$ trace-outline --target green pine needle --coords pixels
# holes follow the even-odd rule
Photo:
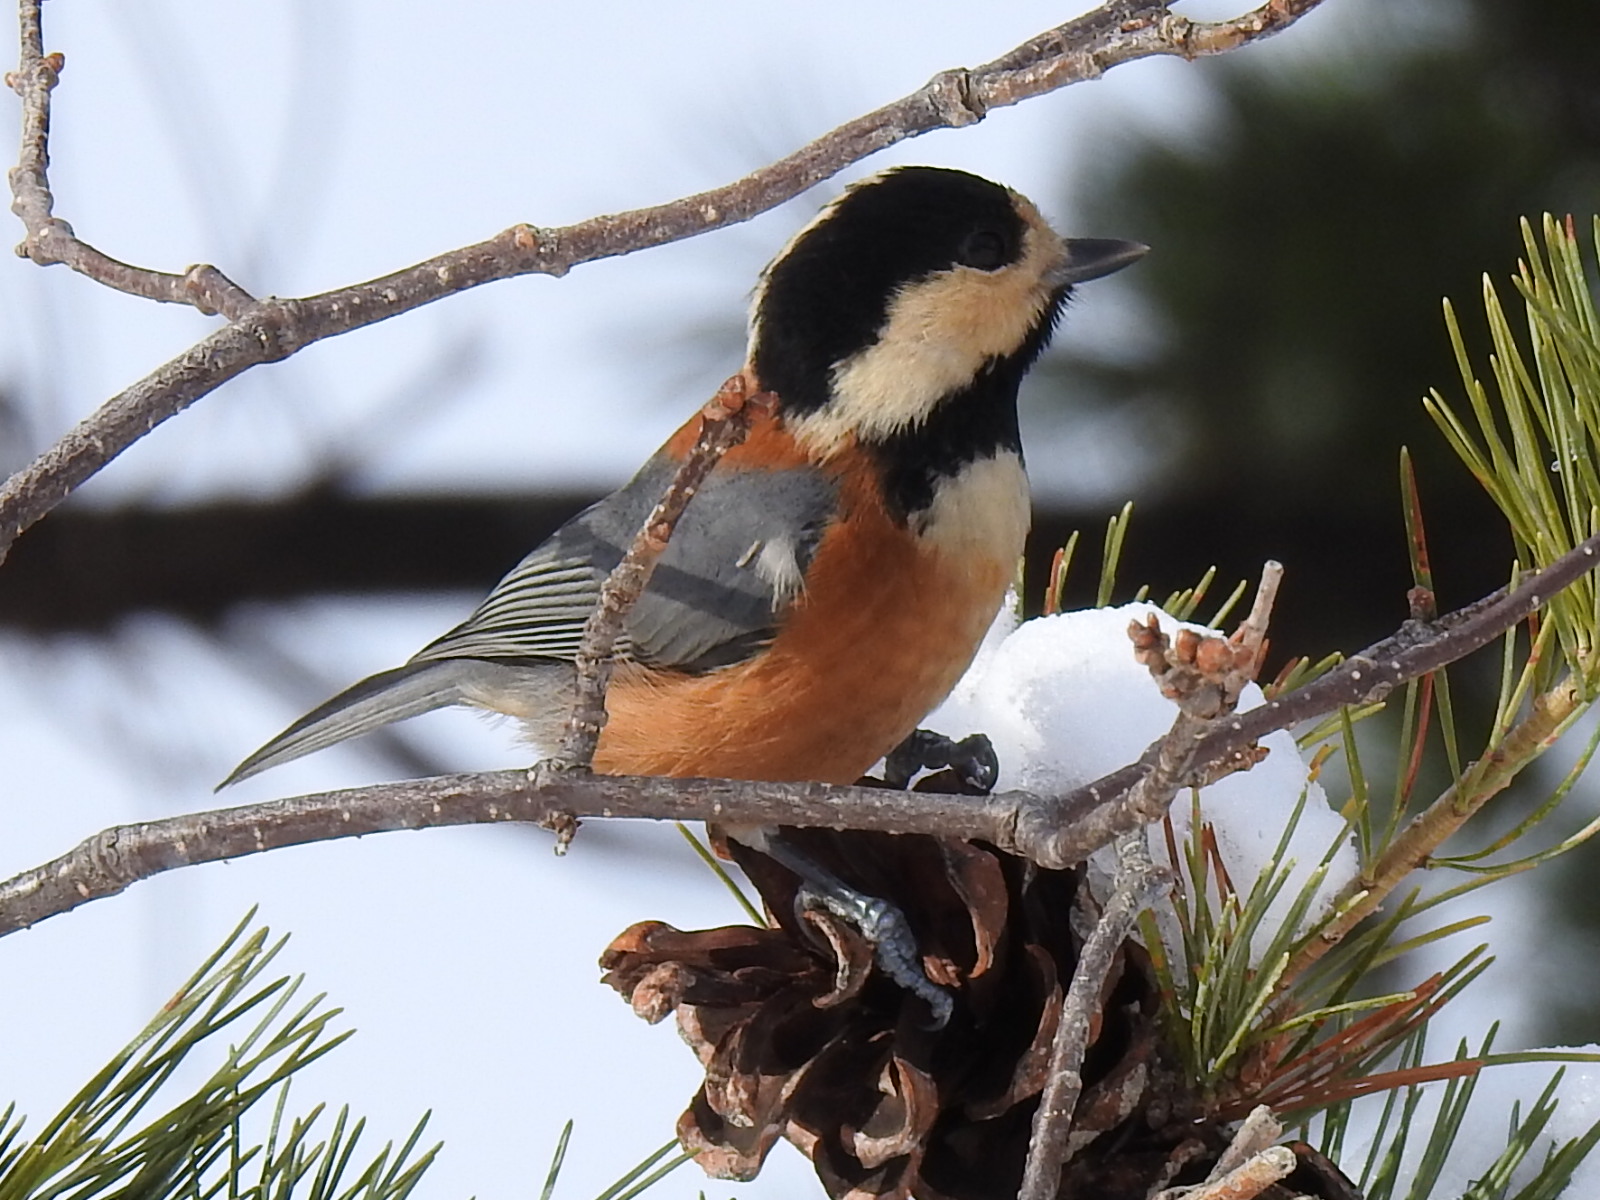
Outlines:
[[[551,1200],[560,1172],[564,1164],[567,1151],[574,1127],[574,1123],[570,1118],[565,1124],[559,1136],[546,1179],[541,1191],[540,1200]]]
[[[1124,542],[1131,519],[1133,505],[1131,501],[1124,504],[1121,510],[1108,521],[1103,547],[1101,573],[1095,602],[1097,607],[1104,607],[1110,604],[1115,588],[1115,583]]]
[[[765,928],[769,922],[757,906],[749,898],[725,866],[698,835],[682,822],[675,822],[676,828],[695,853],[731,894],[754,925]]]
[[[79,1091],[31,1140],[23,1141],[13,1105],[0,1118],[0,1200],[98,1200],[111,1195],[170,1200],[405,1200],[439,1149],[415,1154],[426,1116],[398,1152],[388,1145],[351,1179],[353,1156],[364,1127],[342,1110],[323,1141],[311,1141],[323,1108],[284,1123],[289,1079],[350,1036],[329,1027],[340,1011],[326,1007],[321,996],[294,1007],[301,980],[262,977],[285,943],[268,944],[266,928],[251,929],[253,911],[137,1037]],[[246,1113],[268,1097],[274,1098],[267,1143],[253,1145],[242,1132]],[[218,1064],[198,1086],[177,1095],[176,1071],[209,1058]]]

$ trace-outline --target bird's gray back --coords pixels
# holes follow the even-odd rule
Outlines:
[[[799,593],[801,579],[837,506],[837,485],[824,471],[805,467],[771,471],[720,469],[711,474],[686,509],[642,596],[627,617],[618,654],[649,666],[695,672],[739,663],[772,639],[785,611]],[[658,453],[628,484],[575,517],[509,572],[471,617],[414,656],[413,663],[463,657],[498,659],[573,659],[604,579],[619,562],[673,478],[678,463]]]

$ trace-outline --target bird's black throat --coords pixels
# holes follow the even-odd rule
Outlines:
[[[1022,378],[1049,341],[1060,306],[1059,300],[1015,353],[989,360],[970,384],[941,398],[925,419],[881,439],[865,443],[864,448],[877,460],[882,474],[884,499],[891,516],[900,523],[909,523],[932,505],[941,480],[955,478],[966,466],[1009,450],[1023,457],[1016,402]]]

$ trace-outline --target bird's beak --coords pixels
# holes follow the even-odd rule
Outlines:
[[[1150,250],[1147,245],[1132,241],[1113,239],[1071,238],[1062,240],[1066,256],[1051,273],[1051,281],[1058,286],[1080,283],[1104,277],[1122,269],[1144,256]]]

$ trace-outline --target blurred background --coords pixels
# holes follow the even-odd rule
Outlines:
[[[1273,635],[1278,658],[1364,646],[1403,620],[1410,581],[1397,486],[1398,447],[1414,452],[1443,607],[1469,602],[1504,579],[1511,552],[1502,525],[1421,411],[1427,389],[1462,395],[1439,304],[1449,295],[1482,353],[1481,274],[1505,283],[1521,251],[1518,217],[1573,212],[1584,229],[1600,198],[1600,9],[1590,0],[1329,0],[1281,37],[1215,61],[1144,61],[982,122],[906,143],[756,221],[688,243],[480,289],[256,370],[156,431],[20,540],[0,575],[0,877],[36,865],[106,825],[212,807],[214,782],[286,722],[363,674],[396,664],[461,617],[502,572],[573,511],[617,484],[740,362],[746,297],[762,264],[844,181],[897,162],[957,165],[1024,190],[1068,233],[1146,240],[1155,250],[1138,268],[1083,289],[1025,395],[1024,434],[1037,500],[1028,603],[1037,607],[1051,548],[1135,501],[1121,579],[1166,594],[1219,567],[1218,595],[1272,556],[1289,567]],[[536,6],[483,0],[448,10],[404,0],[75,1],[46,7],[46,48],[66,54],[52,146],[58,213],[106,253],[166,271],[209,260],[256,294],[303,295],[371,277],[522,221],[549,226],[672,198],[731,180],[951,66],[983,62],[1089,4],[852,3]],[[670,830],[590,825],[561,862],[541,832],[476,828],[325,845],[169,875],[0,943],[0,1096],[42,1120],[125,1039],[251,905],[293,938],[286,961],[345,1006],[361,1034],[306,1082],[398,1135],[427,1107],[447,1145],[430,1193],[509,1196],[537,1188],[562,1119],[578,1120],[564,1196],[589,1195],[667,1137],[697,1073],[672,1033],[645,1027],[595,981],[593,961],[610,936],[644,917],[690,926],[736,922],[740,914]],[[8,258],[0,268],[0,470],[17,469],[99,403],[204,335],[214,322]],[[1592,855],[1584,851],[1503,900],[1502,925],[1543,931],[1505,944],[1480,991],[1508,1046],[1595,1039]],[[224,795],[228,804],[411,775],[526,763],[514,729],[448,712],[280,769]],[[708,1195],[806,1195],[805,1172],[787,1158],[752,1186],[711,1185]],[[1248,0],[1191,0],[1177,9],[1199,19],[1237,15]],[[706,1183],[685,1171],[659,1193],[691,1197]],[[1094,570],[1080,568],[1069,598],[1088,601]]]

